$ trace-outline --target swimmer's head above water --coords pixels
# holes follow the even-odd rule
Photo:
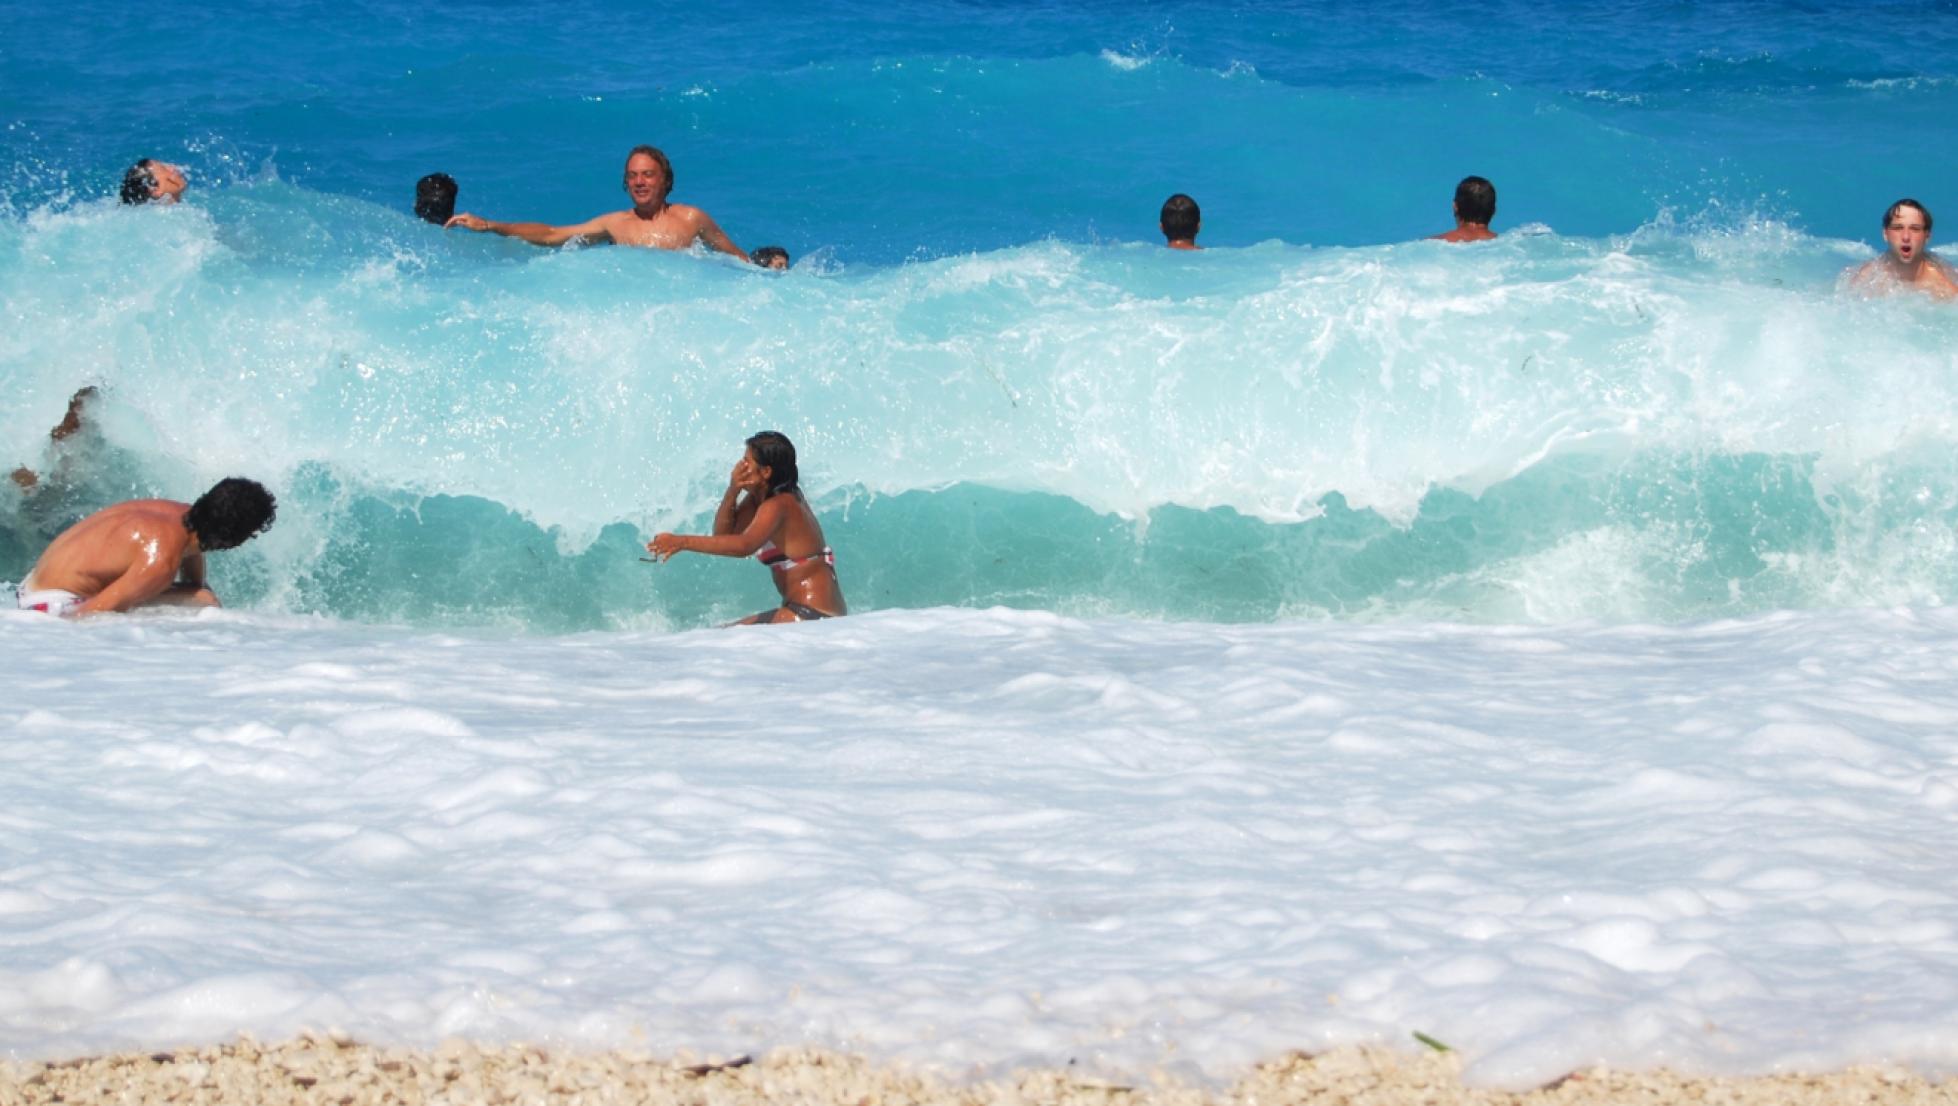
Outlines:
[[[276,502],[271,493],[259,483],[249,479],[233,477],[222,480],[191,504],[184,517],[185,526],[196,536],[199,548],[205,551],[220,551],[237,547],[272,526],[276,513]]]
[[[799,490],[799,476],[795,448],[786,435],[773,431],[762,431],[747,439],[746,445],[757,467],[767,471],[766,481],[769,495]]]
[[[1194,241],[1201,228],[1201,211],[1196,201],[1186,194],[1178,193],[1168,198],[1161,207],[1159,226],[1171,248],[1195,248]]]
[[[1883,230],[1885,241],[1898,261],[1909,264],[1921,258],[1930,239],[1933,226],[1932,215],[1925,206],[1912,198],[1903,198],[1889,206],[1883,218]]]
[[[1460,222],[1485,226],[1492,221],[1496,208],[1496,192],[1492,182],[1479,176],[1467,176],[1459,182],[1453,202],[1455,215]]]
[[[173,203],[179,200],[187,185],[187,179],[179,167],[152,158],[144,158],[139,160],[126,171],[120,190],[120,199],[123,204],[134,205],[149,203]]]
[[[639,145],[630,150],[624,169],[623,188],[632,198],[636,207],[647,207],[664,204],[674,185],[673,171],[669,158],[659,149],[650,145]]]
[[[439,226],[445,224],[453,217],[459,189],[455,180],[446,173],[436,172],[422,177],[416,184],[415,214],[423,220]]]

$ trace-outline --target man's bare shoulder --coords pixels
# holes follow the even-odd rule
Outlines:
[[[60,534],[42,554],[31,574],[38,586],[59,588],[85,595],[94,595],[140,559],[147,562],[165,562],[175,567],[187,548],[191,537],[183,521],[189,505],[177,501],[151,499],[120,502],[93,513]]]
[[[615,241],[627,237],[625,233],[638,222],[634,212],[629,208],[603,214],[592,219],[585,225],[597,228]]]
[[[1431,236],[1429,240],[1457,243],[1464,243],[1494,240],[1498,237],[1497,233],[1489,230],[1485,227],[1474,227],[1464,226],[1439,234]]]
[[[1958,274],[1954,274],[1953,266],[1941,256],[1927,253],[1924,260],[1925,271],[1920,283],[1927,285],[1930,291],[1940,298],[1949,298],[1958,297]]]
[[[102,509],[83,521],[88,522],[99,520],[145,521],[158,520],[175,523],[180,521],[190,505],[182,502],[162,499],[141,499],[121,502]]]
[[[82,539],[94,543],[116,541],[119,531],[132,542],[156,541],[167,547],[180,534],[187,534],[182,522],[190,505],[181,502],[158,499],[123,501],[102,509],[76,523],[56,541],[59,545],[63,539]]]
[[[669,204],[667,210],[673,217],[691,227],[697,227],[712,221],[705,211],[693,205],[685,204]]]

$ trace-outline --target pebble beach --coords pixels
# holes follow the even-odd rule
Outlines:
[[[1726,1106],[1921,1106],[1958,1102],[1958,1084],[1933,1082],[1899,1069],[1870,1066],[1829,1073],[1693,1079],[1662,1070],[1635,1074],[1601,1069],[1573,1072],[1541,1088],[1512,1092],[1465,1086],[1453,1055],[1350,1048],[1319,1055],[1291,1054],[1257,1066],[1226,1086],[1194,1086],[1168,1076],[1119,1083],[1056,1069],[1022,1071],[994,1081],[963,1082],[820,1050],[784,1049],[756,1057],[659,1057],[637,1052],[558,1052],[535,1046],[486,1047],[455,1039],[429,1051],[375,1048],[341,1037],[321,1036],[265,1046],[246,1038],[220,1046],[50,1062],[0,1062],[0,1106],[52,1103],[176,1103],[206,1106],[521,1104],[577,1106],[778,1106],[789,1102],[809,1106],[1281,1106],[1316,1103],[1382,1106],[1603,1106],[1607,1104],[1705,1103]]]

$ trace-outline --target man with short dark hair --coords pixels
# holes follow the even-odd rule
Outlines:
[[[1496,192],[1491,182],[1479,176],[1467,176],[1458,185],[1452,205],[1457,226],[1451,231],[1432,236],[1433,240],[1461,243],[1491,240],[1499,236],[1488,227],[1496,210]]]
[[[453,216],[459,188],[454,179],[446,173],[436,172],[424,176],[417,182],[414,209],[417,216],[423,220],[438,225],[446,225]]]
[[[673,171],[665,153],[652,146],[637,146],[630,152],[625,168],[624,187],[633,200],[633,208],[600,216],[577,225],[557,226],[533,222],[496,222],[467,213],[455,215],[446,224],[480,232],[487,231],[544,246],[560,246],[572,241],[616,243],[622,245],[678,250],[688,249],[698,242],[747,261],[748,255],[737,247],[706,212],[689,205],[668,203],[667,198],[673,185]]]
[[[1167,248],[1181,250],[1198,250],[1203,249],[1194,242],[1201,225],[1201,213],[1197,202],[1187,194],[1177,193],[1168,198],[1162,206],[1159,221],[1159,228],[1165,236]]]
[[[1931,212],[1915,199],[1906,198],[1893,203],[1883,217],[1883,234],[1889,248],[1883,256],[1855,268],[1849,276],[1850,285],[1878,295],[1902,288],[1921,291],[1940,299],[1958,298],[1958,285],[1946,263],[1928,250],[1933,223]]]
[[[134,163],[126,172],[120,189],[120,201],[127,205],[139,205],[153,202],[167,204],[178,202],[187,185],[186,177],[178,166],[149,158],[143,158]]]
[[[785,271],[790,268],[791,262],[790,255],[786,249],[779,246],[770,245],[756,248],[749,256],[755,265],[777,271]]]
[[[271,493],[255,481],[235,477],[222,480],[192,504],[159,499],[126,501],[94,513],[63,532],[51,543],[17,589],[17,607],[63,616],[127,610],[144,605],[220,606],[219,598],[205,584],[204,553],[237,547],[272,525],[277,505]]]

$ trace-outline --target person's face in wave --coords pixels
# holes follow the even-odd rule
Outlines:
[[[627,163],[624,175],[624,187],[636,207],[651,207],[661,202],[668,187],[664,174],[657,161],[647,154],[634,154]]]
[[[1923,210],[1910,206],[1899,208],[1884,229],[1884,237],[1893,257],[1902,264],[1910,264],[1919,260],[1927,246],[1930,236]]]

